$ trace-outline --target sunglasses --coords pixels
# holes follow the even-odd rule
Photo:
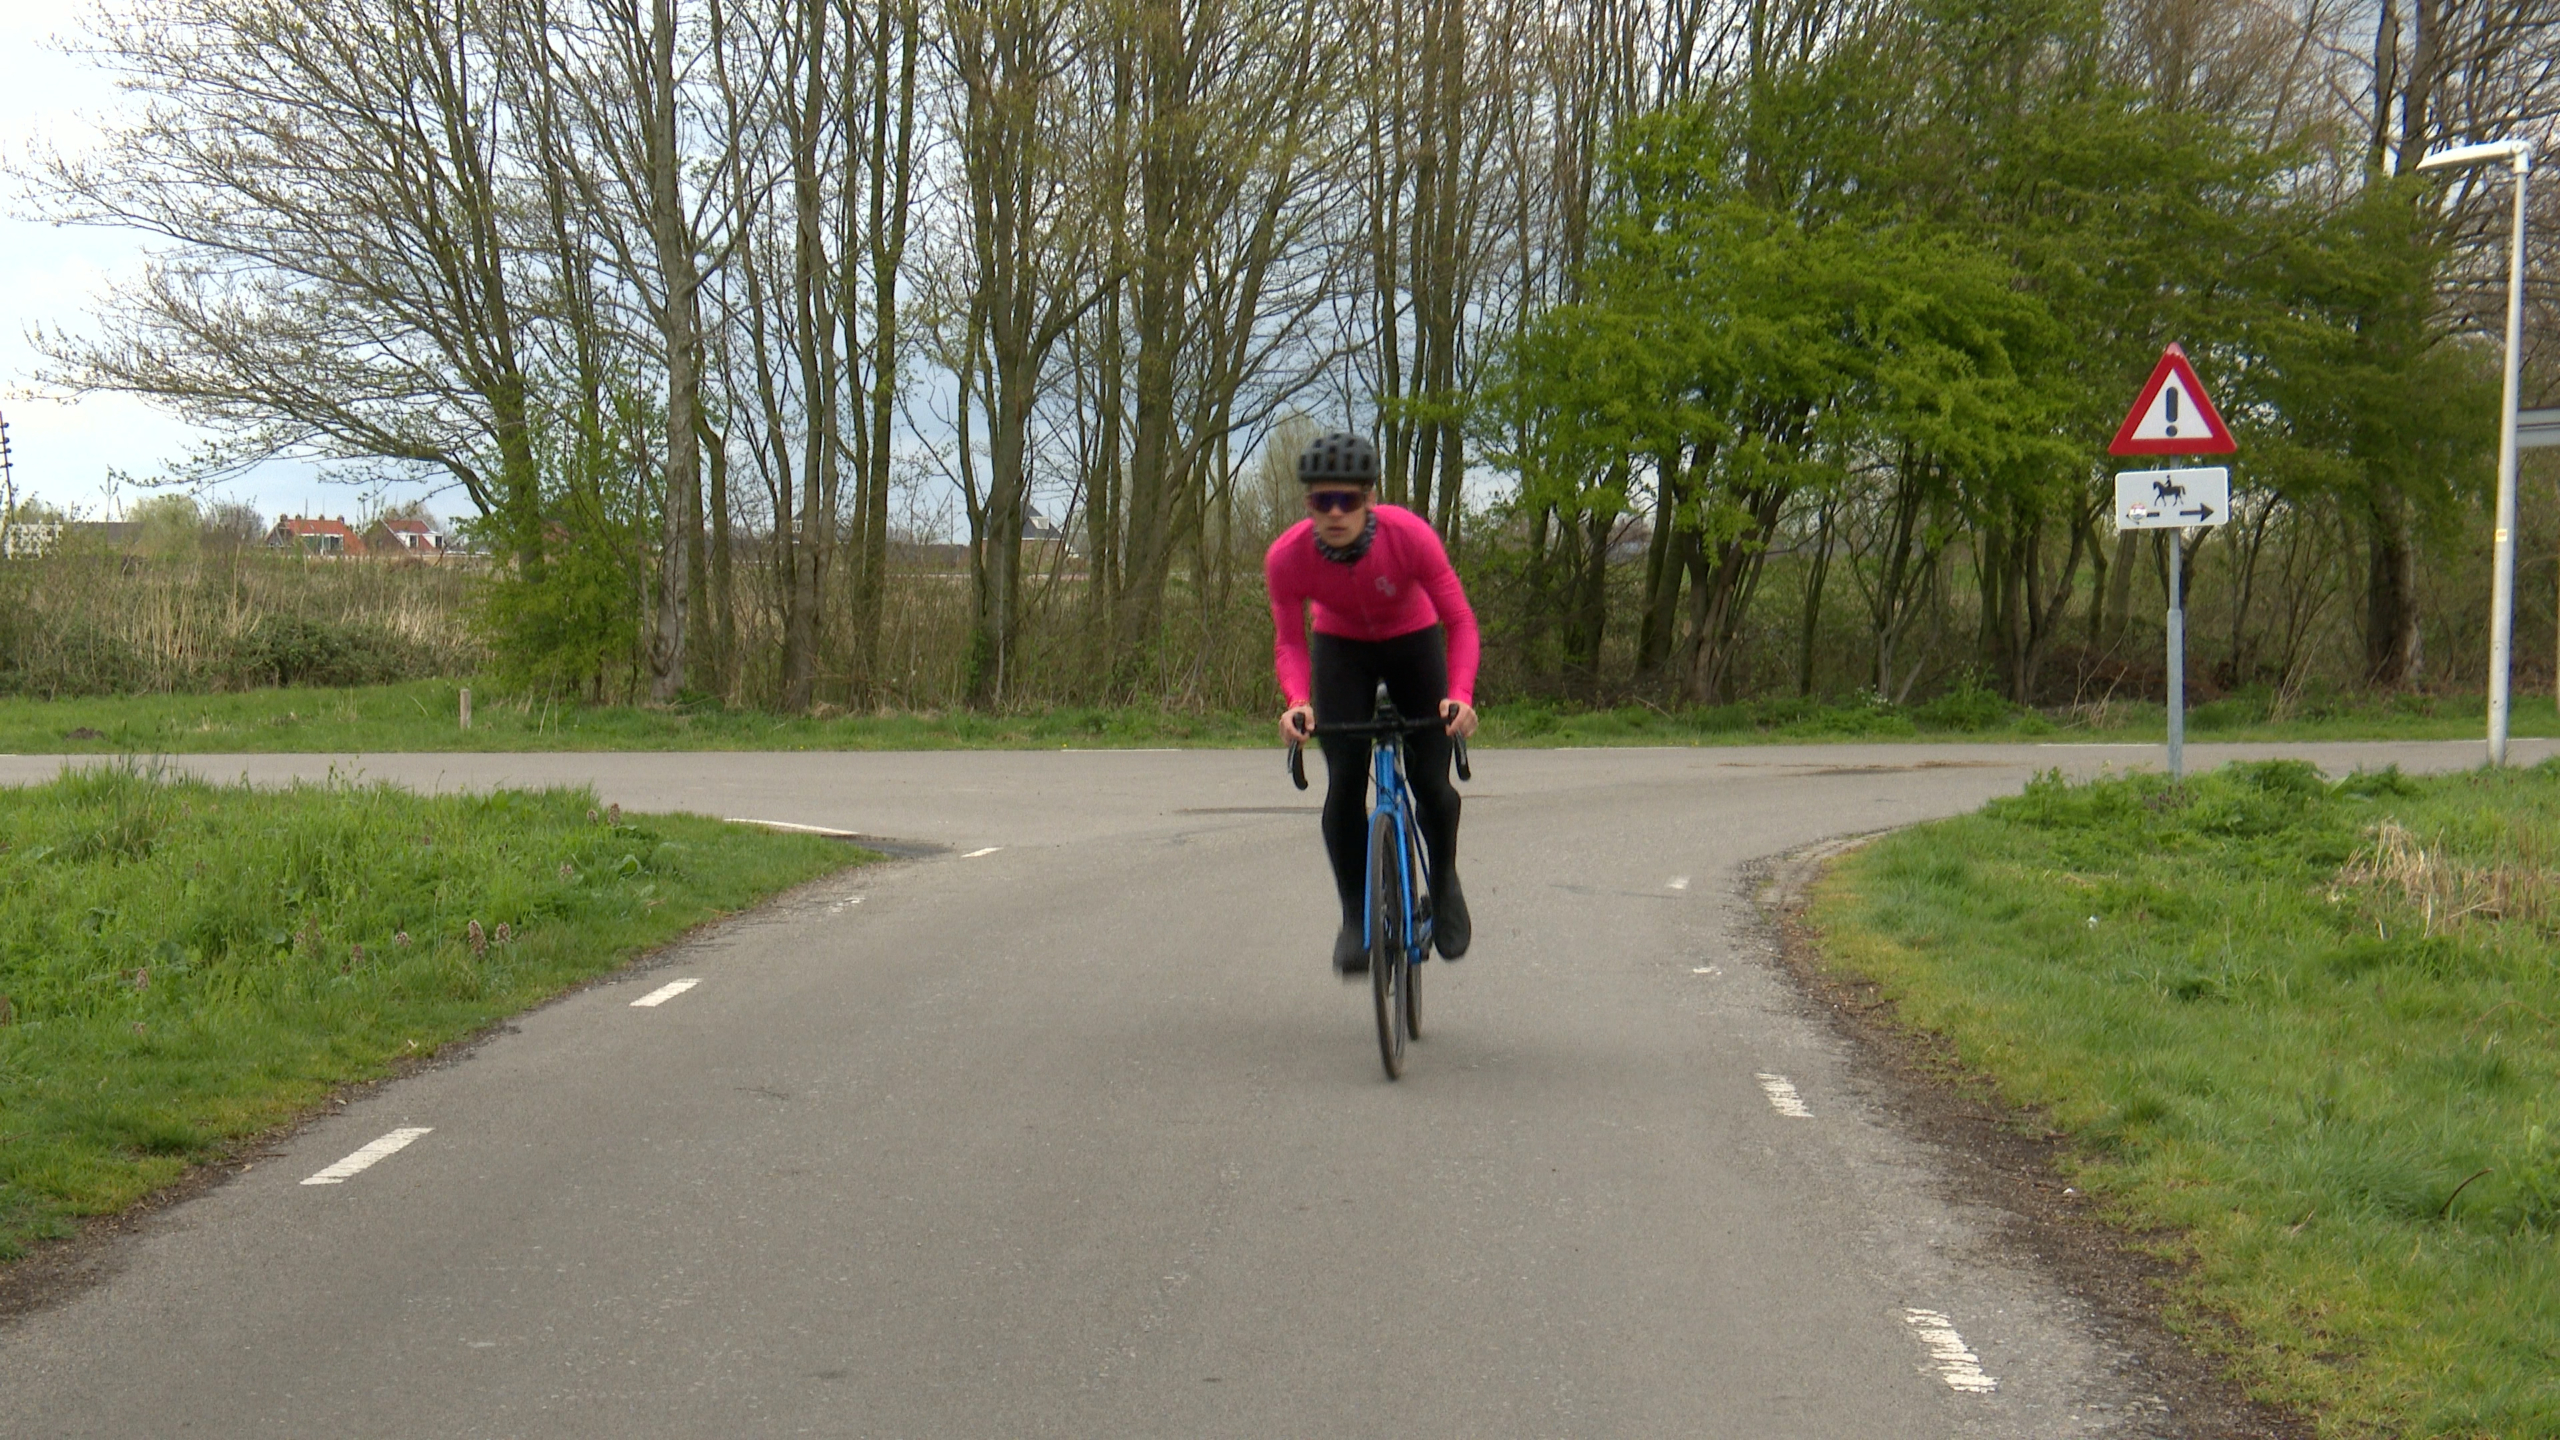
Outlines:
[[[1365,493],[1335,490],[1311,492],[1306,495],[1306,503],[1311,512],[1335,514],[1349,514],[1361,508],[1366,502]]]

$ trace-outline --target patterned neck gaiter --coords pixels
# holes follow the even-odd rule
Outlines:
[[[1370,549],[1377,532],[1377,514],[1372,508],[1367,514],[1365,525],[1360,535],[1348,545],[1338,547],[1329,545],[1311,532],[1311,537],[1320,556],[1326,560],[1342,564],[1356,564]]]

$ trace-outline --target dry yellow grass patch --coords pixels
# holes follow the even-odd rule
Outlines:
[[[2339,903],[2353,894],[2387,897],[2420,912],[2425,937],[2454,931],[2473,919],[2520,921],[2545,930],[2560,925],[2560,874],[2527,844],[2508,847],[2496,859],[2480,863],[2453,855],[2441,844],[2431,847],[2399,821],[2387,819],[2367,829],[2366,842],[2334,876],[2329,899]]]

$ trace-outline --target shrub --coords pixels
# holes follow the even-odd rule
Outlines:
[[[1971,733],[1993,728],[2008,722],[2017,709],[1998,694],[1981,687],[1969,674],[1957,688],[1913,708],[1912,717],[1926,728]]]
[[[294,685],[343,686],[385,683],[435,674],[435,665],[420,647],[383,628],[358,621],[339,621],[282,615],[264,617],[236,639],[230,668],[235,683],[246,685]]]
[[[19,614],[10,624],[0,656],[0,693],[48,698],[129,692],[147,688],[149,666],[137,646],[88,617],[66,616],[41,624],[38,617]]]

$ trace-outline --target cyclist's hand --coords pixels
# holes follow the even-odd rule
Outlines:
[[[1477,731],[1479,721],[1474,706],[1447,698],[1441,706],[1441,714],[1446,722],[1444,732],[1458,739],[1468,739]]]
[[[1315,723],[1315,716],[1311,706],[1297,705],[1285,710],[1279,720],[1279,728],[1284,744],[1299,744],[1311,736]]]

